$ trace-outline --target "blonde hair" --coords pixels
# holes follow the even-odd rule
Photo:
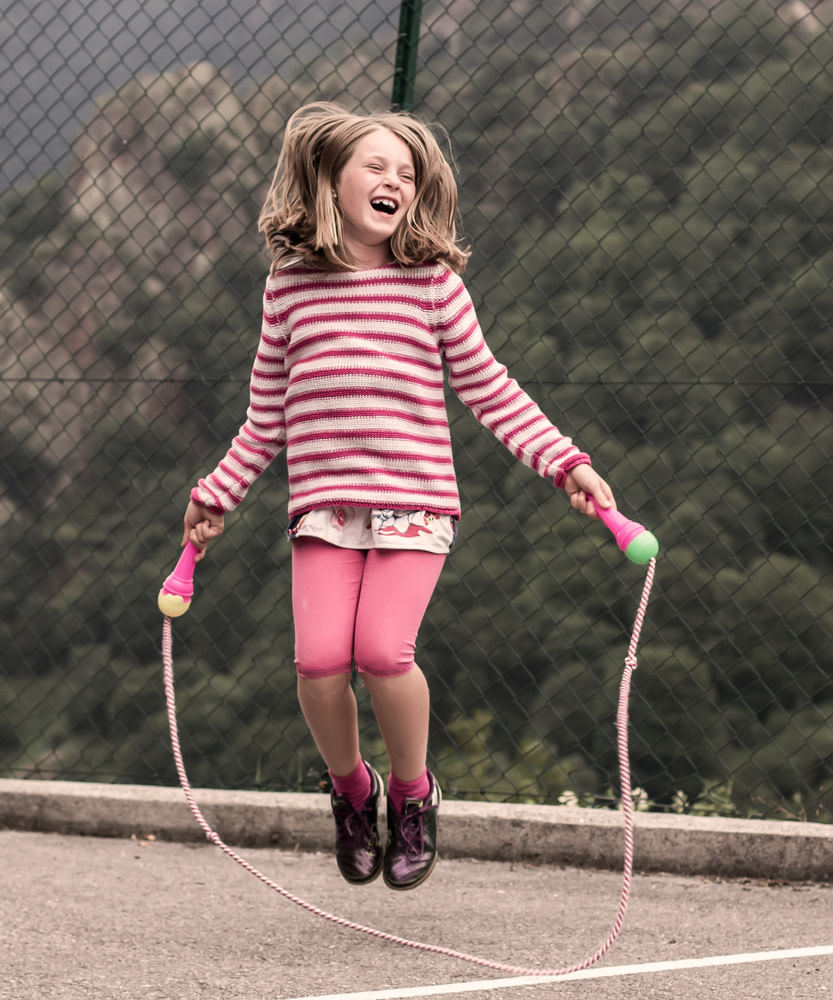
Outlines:
[[[471,253],[458,245],[456,232],[457,187],[452,170],[431,128],[406,113],[380,112],[364,115],[350,113],[337,104],[321,102],[303,106],[289,118],[275,173],[258,221],[258,231],[264,233],[267,247],[273,258],[272,270],[289,257],[300,257],[305,263],[329,270],[356,270],[343,243],[341,213],[335,195],[335,183],[358,142],[366,135],[384,128],[406,143],[414,160],[416,189],[414,202],[390,241],[393,257],[407,267],[435,260],[442,262],[461,274]]]

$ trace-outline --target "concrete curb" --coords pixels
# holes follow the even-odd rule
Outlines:
[[[727,819],[636,813],[634,861],[635,870],[790,881],[833,881],[833,826],[808,823]],[[621,868],[624,850],[622,813],[562,806],[540,806],[446,801],[441,808],[441,851],[444,856],[500,861],[524,861],[615,870]],[[191,842],[205,839],[179,788],[10,779],[0,781],[0,828],[82,835],[117,837],[151,835],[168,840]],[[333,838],[328,798],[323,795],[194,789],[194,796],[208,822],[229,845],[331,851]]]

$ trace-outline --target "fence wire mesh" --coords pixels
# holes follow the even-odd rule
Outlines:
[[[549,414],[591,454],[627,512],[656,531],[662,549],[630,707],[633,775],[649,808],[830,821],[833,817],[832,385],[833,381],[833,3],[618,0],[572,3],[425,0],[413,88],[415,113],[448,129],[458,167],[463,228],[475,251],[466,277],[492,349]],[[267,263],[254,228],[289,112],[320,98],[367,111],[391,104],[400,9],[392,0],[173,0],[4,0],[0,5],[1,366],[0,775],[174,784],[162,694],[156,592],[178,553],[181,518],[192,482],[216,463],[242,420]],[[509,801],[612,803],[617,792],[614,715],[619,675],[642,579],[600,526],[582,522],[552,488],[521,466],[449,399],[464,509],[460,535],[421,633],[419,659],[433,687],[431,763],[448,795]],[[323,766],[300,718],[294,691],[283,465],[278,459],[199,568],[195,604],[174,628],[185,759],[196,786],[315,790]],[[361,696],[367,755],[382,764],[384,752]]]

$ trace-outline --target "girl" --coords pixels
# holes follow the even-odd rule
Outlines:
[[[354,115],[331,103],[303,106],[289,121],[274,178],[258,223],[273,260],[265,289],[261,338],[252,372],[247,417],[223,461],[193,489],[185,516],[183,546],[190,538],[201,550],[224,530],[224,513],[233,510],[276,455],[285,447],[289,482],[289,536],[292,540],[292,598],[299,700],[306,722],[331,775],[337,864],[350,883],[370,883],[380,872],[391,889],[411,889],[427,879],[436,861],[440,789],[426,765],[429,712],[428,683],[414,660],[417,632],[454,538],[460,512],[443,391],[443,363],[452,389],[518,459],[567,492],[574,508],[596,519],[593,497],[604,507],[616,506],[610,488],[591,467],[589,458],[555,427],[489,352],[461,277],[468,255],[456,239],[457,191],[453,175],[430,128],[405,114]],[[363,677],[389,758],[386,846],[380,843],[376,818],[383,787],[381,776],[362,760],[351,674],[354,664]]]

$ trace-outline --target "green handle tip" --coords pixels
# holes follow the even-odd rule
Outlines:
[[[626,549],[625,554],[628,559],[634,563],[644,565],[657,556],[659,549],[658,541],[652,532],[646,530],[633,539]]]

